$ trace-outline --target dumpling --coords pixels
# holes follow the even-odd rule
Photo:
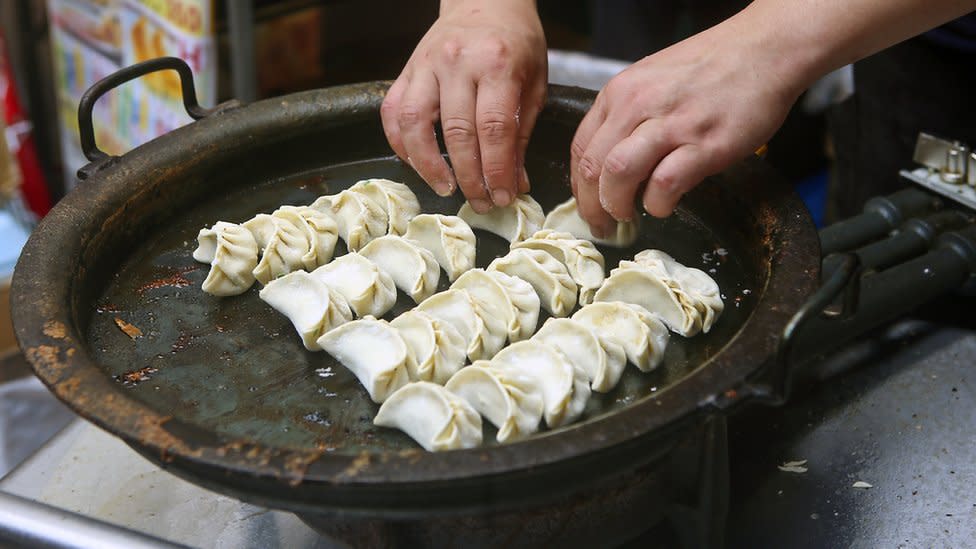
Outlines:
[[[321,196],[311,204],[311,207],[332,216],[336,221],[339,235],[346,243],[349,251],[357,251],[370,241],[387,233],[389,219],[384,207],[363,193],[346,190],[334,195]]]
[[[336,243],[338,239],[338,229],[335,220],[329,215],[308,206],[282,206],[270,215],[288,220],[293,224],[304,230],[310,243],[309,250],[302,258],[303,267],[310,271],[332,260]]]
[[[418,305],[415,310],[423,311],[434,317],[455,327],[461,335],[466,345],[466,354],[472,361],[493,356],[504,344],[507,333],[502,319],[494,318],[481,311],[479,307],[466,291],[457,289],[450,289],[442,292],[435,294]]]
[[[466,359],[466,342],[456,328],[450,324],[419,310],[413,310],[402,313],[389,324],[397,329],[407,346],[407,369],[410,379],[416,381],[430,381],[442,385],[464,366]]]
[[[238,295],[249,289],[255,281],[253,271],[258,262],[258,247],[252,234],[241,225],[225,222],[217,222],[207,234],[202,230],[198,239],[200,245],[194,253],[195,258],[210,257],[211,268],[202,285],[203,291],[216,296],[227,296]]]
[[[612,269],[610,276],[596,293],[594,298],[595,302],[611,302],[616,301],[638,305],[646,310],[655,314],[673,331],[683,336],[689,337],[698,334],[704,325],[702,316],[689,299],[682,300],[666,282],[651,270],[635,264],[628,267]]]
[[[480,360],[456,373],[444,387],[466,401],[479,413],[497,427],[496,441],[503,443],[520,439],[538,431],[543,413],[543,402],[538,384],[534,376],[518,372],[491,368],[489,361]]]
[[[254,218],[244,223],[244,227],[251,231],[263,254],[253,271],[255,278],[263,284],[267,284],[270,280],[297,270],[304,269],[304,259],[310,251],[311,245],[308,235],[302,227],[293,223],[289,216],[260,214]]]
[[[566,266],[544,251],[532,249],[514,249],[504,256],[493,260],[488,267],[488,271],[498,271],[521,279],[529,283],[540,297],[542,306],[552,315],[559,317],[567,316],[576,305],[578,287],[569,274]]]
[[[380,269],[370,260],[355,252],[350,252],[313,271],[311,275],[345,297],[357,317],[369,315],[380,317],[392,308],[396,300],[396,287],[391,277]]]
[[[389,275],[397,286],[418,303],[436,292],[440,276],[440,268],[432,253],[411,241],[395,235],[386,235],[371,241],[359,251],[359,254],[373,262],[379,269]]]
[[[464,400],[439,385],[423,381],[410,383],[397,391],[381,406],[374,420],[374,425],[400,429],[428,451],[439,451],[477,447],[482,443],[482,424],[480,415]]]
[[[651,371],[661,363],[670,335],[664,324],[655,316],[638,306],[620,302],[596,302],[581,308],[571,318],[589,327],[599,336],[620,346],[624,349],[628,360],[644,372]]]
[[[545,220],[545,215],[540,205],[529,194],[517,195],[509,206],[503,207],[497,207],[484,214],[476,213],[467,201],[463,204],[457,215],[466,222],[474,229],[482,229],[500,236],[513,243],[523,240],[529,237],[541,228]]]
[[[626,268],[633,263],[650,269],[656,274],[673,290],[680,300],[688,299],[703,318],[702,323],[702,331],[707,333],[724,309],[724,304],[721,297],[720,289],[716,281],[702,270],[686,266],[680,263],[668,254],[660,250],[649,249],[639,252],[634,258],[634,262],[622,261],[619,267]]]
[[[598,238],[592,235],[588,225],[579,215],[575,197],[555,207],[546,217],[543,228],[561,232],[567,232],[578,238],[585,239],[597,243],[615,247],[626,247],[632,245],[636,240],[639,233],[639,216],[632,221],[618,222],[616,232],[613,236],[605,239]]]
[[[324,334],[316,341],[320,347],[334,357],[354,374],[367,391],[374,402],[381,403],[397,390],[409,382],[409,377],[406,369],[407,347],[398,331],[387,323],[370,316],[340,325]]]
[[[593,391],[605,393],[613,389],[619,381],[627,362],[626,354],[621,346],[596,334],[589,326],[571,318],[550,318],[532,339],[546,343],[562,352],[575,367],[585,373]]]
[[[589,240],[578,239],[569,233],[544,229],[533,234],[531,238],[512,245],[512,249],[521,248],[537,249],[547,252],[567,267],[567,271],[579,287],[579,295],[578,300],[580,305],[585,305],[592,302],[594,293],[602,284],[605,278],[605,266],[603,256]]]
[[[479,268],[467,271],[452,284],[451,288],[465,290],[475,302],[483,313],[504,323],[507,330],[506,337],[512,342],[527,338],[534,330],[538,320],[540,301],[534,290],[525,281],[510,282],[514,278],[497,271],[489,272]]]
[[[476,250],[476,238],[470,227],[458,217],[439,214],[421,214],[410,220],[404,237],[417,242],[422,247],[430,251],[447,274],[450,281],[454,281],[462,273],[474,267]]]
[[[417,198],[407,185],[386,179],[367,179],[358,182],[348,189],[349,191],[362,193],[380,205],[387,214],[388,222],[388,234],[401,235],[406,231],[409,220],[421,213],[421,208]]]
[[[544,405],[544,415],[547,425],[552,428],[570,423],[580,416],[591,394],[590,388],[585,373],[576,369],[563,354],[554,348],[540,341],[527,340],[514,343],[501,351],[489,362],[489,368],[505,373],[509,376],[524,375],[532,376],[538,384]]]
[[[269,282],[259,293],[260,298],[289,319],[301,337],[304,345],[308,350],[317,351],[322,349],[317,341],[322,335],[337,326],[352,320],[353,315],[344,297],[305,271],[296,271]]]

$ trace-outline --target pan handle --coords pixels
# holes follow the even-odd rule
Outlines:
[[[174,57],[161,57],[122,68],[97,82],[84,93],[79,103],[78,114],[81,150],[90,163],[79,169],[77,173],[79,179],[84,180],[114,162],[116,158],[99,149],[96,143],[93,125],[93,110],[97,100],[110,91],[127,82],[154,72],[165,70],[175,70],[180,78],[183,105],[188,115],[196,121],[217,111],[220,107],[209,109],[200,106],[197,98],[191,69],[184,60]]]

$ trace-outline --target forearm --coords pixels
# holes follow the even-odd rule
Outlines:
[[[485,9],[495,11],[510,11],[514,9],[518,13],[522,13],[526,10],[531,10],[534,14],[537,8],[537,4],[536,0],[441,0],[440,7],[440,16],[459,8],[463,9],[478,10]]]
[[[757,41],[756,46],[771,53],[776,71],[801,91],[827,72],[861,59],[976,9],[976,0],[755,0],[752,4],[727,22],[740,36]]]

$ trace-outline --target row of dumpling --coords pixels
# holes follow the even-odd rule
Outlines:
[[[420,210],[418,199],[406,185],[383,179],[371,179],[358,182],[348,189],[333,195],[322,196],[308,206],[282,206],[270,214],[260,214],[241,224],[218,222],[212,227],[202,229],[197,236],[199,245],[193,254],[194,259],[212,265],[203,285],[203,291],[220,296],[238,295],[249,289],[256,280],[264,284],[283,275],[303,269],[311,271],[331,261],[338,238],[342,238],[350,251],[359,250],[371,241],[387,234],[400,235],[407,231],[409,220],[416,217]]]

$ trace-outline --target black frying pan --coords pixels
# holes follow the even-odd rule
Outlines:
[[[84,169],[79,187],[58,204],[34,232],[17,267],[11,296],[18,340],[38,376],[70,407],[172,472],[213,489],[267,505],[305,512],[334,511],[349,515],[390,518],[515,509],[621,478],[667,453],[674,433],[699,423],[719,405],[739,401],[735,388],[770,371],[780,332],[818,283],[819,249],[814,227],[798,198],[757,159],[746,161],[698,186],[668,220],[645,218],[638,243],[624,251],[602,248],[609,268],[643,248],[662,248],[685,264],[709,270],[722,288],[727,308],[711,332],[687,339],[674,335],[660,369],[644,375],[630,365],[617,390],[593,396],[580,422],[512,444],[496,446],[489,426],[483,448],[428,454],[399,432],[372,426],[376,408],[354,377],[327,354],[306,352],[288,321],[258,299],[256,287],[238,297],[214,298],[199,290],[208,268],[191,260],[197,230],[220,220],[239,222],[284,204],[304,204],[368,177],[385,177],[410,184],[426,212],[456,213],[462,197],[439,198],[392,154],[384,140],[378,112],[387,84],[373,83],[304,92],[242,106],[232,105],[205,112],[191,95],[185,99],[197,121],[113,159],[98,152],[91,134],[91,106],[101,94],[124,81],[163,68],[179,70],[190,91],[189,69],[176,59],[161,59],[125,69],[91,88],[80,111],[83,142],[92,164]],[[594,94],[585,90],[553,86],[526,157],[534,195],[547,211],[570,196],[567,162],[570,141]],[[478,231],[478,266],[507,251],[506,241]],[[388,319],[413,305],[402,296]]]

